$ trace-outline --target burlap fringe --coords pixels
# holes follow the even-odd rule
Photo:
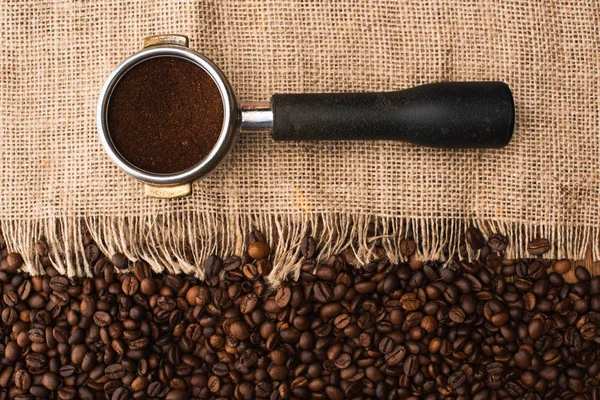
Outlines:
[[[329,214],[249,215],[228,216],[198,212],[182,212],[150,217],[136,217],[50,218],[32,221],[1,221],[0,226],[10,250],[22,254],[27,272],[38,275],[42,271],[34,246],[36,240],[44,235],[50,247],[50,255],[58,271],[69,275],[90,276],[90,267],[85,260],[82,233],[88,230],[104,254],[124,253],[130,260],[145,259],[156,272],[165,271],[191,274],[203,279],[204,260],[213,253],[223,257],[243,253],[246,243],[247,233],[254,229],[262,231],[268,239],[272,249],[273,271],[268,279],[275,285],[287,276],[298,277],[301,261],[300,246],[305,235],[313,234],[317,242],[321,260],[349,248],[353,250],[362,265],[373,258],[373,246],[383,246],[393,263],[405,261],[399,251],[400,241],[407,236],[412,236],[419,245],[417,256],[423,260],[447,260],[454,256],[460,257],[458,249],[468,227],[473,226],[480,228],[484,234],[501,233],[510,238],[510,244],[506,251],[509,258],[527,257],[527,242],[536,237],[549,238],[554,248],[545,257],[552,258],[584,259],[590,242],[594,259],[600,259],[599,227],[584,227],[572,225],[525,225],[513,222],[465,219],[432,219]],[[477,256],[471,252],[470,257]]]

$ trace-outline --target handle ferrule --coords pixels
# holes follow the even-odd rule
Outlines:
[[[241,106],[241,119],[240,128],[241,132],[248,131],[254,132],[259,131],[267,131],[271,130],[273,123],[273,112],[269,103],[249,103]]]

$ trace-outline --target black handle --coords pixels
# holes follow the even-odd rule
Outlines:
[[[398,140],[431,147],[452,148],[499,148],[507,145],[512,137],[514,125],[514,102],[510,88],[504,82],[439,82],[394,92],[310,94],[277,94],[272,97],[273,122],[272,137],[277,140]]]

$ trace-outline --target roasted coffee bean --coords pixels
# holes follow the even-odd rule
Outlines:
[[[165,398],[167,400],[188,400],[190,399],[190,395],[186,390],[182,389],[177,389],[169,392],[168,393]]]
[[[21,350],[18,344],[14,341],[10,341],[5,345],[4,350],[4,356],[7,360],[12,361],[16,361],[21,355]]]
[[[335,280],[337,276],[337,272],[335,268],[334,267],[329,265],[324,265],[326,266],[321,266],[318,270],[317,268],[316,274],[318,278],[324,281],[333,281]]]
[[[139,284],[140,284],[137,278],[133,275],[129,275],[123,280],[122,287],[123,293],[128,296],[133,296],[139,289]]]
[[[62,366],[59,371],[60,376],[64,378],[72,376],[77,372],[77,370],[75,366],[71,364],[67,364],[63,366]]]
[[[259,278],[260,276],[256,265],[250,263],[243,265],[242,271],[246,279],[253,281]]]
[[[126,372],[122,365],[118,363],[113,364],[109,365],[105,368],[105,374],[108,379],[121,379],[126,373]]]
[[[326,303],[332,300],[333,294],[333,290],[330,285],[324,282],[318,282],[313,286],[314,296],[315,300],[321,303]]]
[[[527,248],[527,249],[530,254],[538,256],[547,253],[550,249],[551,248],[550,243],[547,239],[542,238],[538,238],[533,240],[528,243]]]
[[[92,318],[96,311],[96,302],[90,297],[86,296],[81,300],[80,307],[80,312],[83,317],[88,318]]]
[[[300,250],[303,257],[307,258],[311,258],[315,255],[316,247],[316,243],[314,238],[308,235],[306,235],[303,239],[302,241]]]
[[[29,393],[30,391],[31,395],[37,398],[48,398],[49,392],[50,391],[43,386],[41,385],[34,385],[30,388]]]
[[[597,325],[593,323],[589,322],[584,324],[579,328],[581,335],[581,337],[586,341],[591,341],[596,339],[598,330]]]
[[[147,392],[148,396],[155,397],[159,396],[163,390],[162,384],[160,382],[154,381],[149,384],[147,388]]]
[[[212,255],[207,258],[207,259],[205,263],[205,275],[208,277],[217,276],[221,271],[223,264],[220,258],[219,259],[216,255]]]
[[[228,258],[223,261],[223,269],[226,271],[231,271],[239,269],[242,265],[242,259],[236,256],[233,256]]]
[[[466,231],[466,238],[467,242],[472,249],[478,250],[484,247],[486,243],[485,239],[483,235],[479,229],[471,227]]]
[[[128,266],[128,260],[123,253],[115,253],[115,254],[111,256],[110,261],[117,269],[122,270],[126,269]]]
[[[514,358],[516,365],[520,368],[524,370],[528,370],[531,367],[532,363],[532,352],[528,351],[524,349],[520,349],[516,354],[515,352]]]
[[[98,259],[100,255],[100,250],[95,244],[91,243],[85,247],[84,250],[86,260],[91,264],[93,264]]]
[[[255,392],[256,396],[262,397],[266,397],[273,393],[273,388],[272,386],[269,382],[263,381],[256,383]]]
[[[438,323],[437,319],[433,316],[431,315],[427,315],[422,319],[420,324],[421,328],[425,330],[428,333],[432,333],[436,331],[438,327]]]
[[[69,286],[69,282],[67,277],[59,275],[52,277],[49,284],[50,288],[54,291],[65,291],[67,290]]]
[[[337,368],[342,369],[347,368],[350,364],[352,360],[351,359],[350,355],[344,353],[335,359],[334,364]]]
[[[152,271],[148,263],[145,262],[141,260],[139,260],[135,262],[134,261],[133,270],[134,275],[140,282],[147,278],[150,278],[152,275]]]
[[[546,367],[542,369],[539,373],[540,377],[549,381],[553,380],[557,378],[559,372],[556,366],[546,366]]]
[[[466,318],[466,314],[460,307],[456,307],[456,306],[451,308],[448,315],[449,315],[450,320],[458,324],[460,324],[464,322]]]
[[[537,303],[537,299],[534,293],[530,292],[528,292],[523,295],[524,309],[528,311],[533,311],[536,307]]]
[[[292,296],[292,292],[289,286],[284,285],[284,286],[279,287],[276,293],[275,297],[275,301],[278,307],[282,309],[286,307],[290,302]]]
[[[45,239],[42,238],[42,239],[36,242],[35,245],[35,249],[37,253],[40,257],[45,257],[48,255],[49,249]],[[0,238],[0,243],[3,239]],[[3,247],[0,244],[0,248]]]
[[[537,339],[541,337],[545,332],[544,333],[545,328],[544,323],[541,318],[534,318],[536,319],[532,319],[528,326],[528,330],[529,334],[532,339]]]
[[[147,296],[151,296],[155,294],[158,288],[157,284],[155,280],[151,278],[145,278],[140,284],[140,292],[145,295]],[[141,302],[139,295],[140,294],[137,294],[133,296],[136,302]]]
[[[410,239],[402,239],[400,242],[400,251],[404,257],[410,257],[415,254],[416,250],[416,243],[414,240]]]
[[[172,297],[166,296],[160,296],[156,301],[156,305],[161,309],[166,311],[169,312],[176,308],[177,307],[177,303]]]
[[[55,304],[61,307],[63,307],[67,305],[69,301],[69,297],[68,293],[64,292],[52,292],[50,295],[50,301]]]
[[[2,299],[6,305],[10,307],[14,307],[17,304],[19,300],[19,295],[12,291],[10,291],[3,294]]]
[[[57,394],[59,399],[64,400],[68,400],[75,399],[77,396],[77,390],[72,387],[66,386],[57,390]]]
[[[326,304],[321,307],[320,314],[322,318],[326,319],[333,318],[339,315],[342,311],[343,307],[340,303],[336,302]]]
[[[417,372],[419,368],[419,361],[418,356],[414,355],[411,355],[407,357],[407,358],[404,362],[404,366],[403,370],[405,375],[409,377],[410,377],[414,376]]]
[[[589,281],[591,277],[589,272],[585,267],[579,266],[575,268],[575,275],[578,280],[582,282],[587,282]]]
[[[379,345],[379,351],[384,354],[388,353],[393,349],[395,344],[393,340],[389,337],[385,336],[380,340]]]
[[[14,377],[14,381],[16,388],[25,391],[28,391],[32,384],[32,378],[30,373],[24,369],[20,369],[15,372]]]
[[[16,310],[11,307],[7,307],[2,310],[2,314],[1,315],[2,321],[5,325],[10,326],[14,324],[17,320],[18,318],[18,314]]]
[[[257,271],[260,276],[267,276],[272,272],[273,268],[271,261],[265,258],[261,259],[257,262]]]
[[[111,268],[109,265],[112,266],[109,261],[106,257],[100,257],[94,264],[92,272],[95,277],[100,277],[104,276],[106,269],[110,272]]]
[[[29,338],[30,341],[36,343],[44,343],[46,342],[45,331],[41,329],[37,328],[33,328],[35,329],[30,329],[28,334]]]
[[[249,314],[253,312],[256,308],[259,300],[255,293],[248,293],[247,295],[243,296],[242,300],[240,304],[240,310],[242,314]]]
[[[67,343],[69,338],[69,332],[66,327],[62,326],[57,326],[53,328],[52,333],[54,340],[59,343]]]
[[[8,274],[16,274],[19,269],[22,265],[23,259],[20,254],[12,252],[14,253],[8,253],[5,257],[3,261],[6,262],[2,264],[3,266],[2,270]]]
[[[212,372],[216,375],[222,377],[228,374],[229,373],[229,369],[226,364],[222,363],[216,363],[216,364],[212,366]]]
[[[508,382],[505,387],[506,392],[511,396],[514,398],[523,398],[525,391],[521,385],[519,383],[515,382]]]
[[[450,387],[455,390],[463,386],[467,382],[467,378],[466,374],[462,371],[458,371],[449,376],[447,382]]]
[[[289,373],[288,369],[284,366],[271,366],[271,367],[268,372],[272,380],[283,380],[287,378]]]
[[[264,242],[262,242],[256,241],[258,242],[251,243],[248,247],[248,254],[251,258],[256,259],[260,259],[264,258],[268,256],[270,252],[270,248],[268,244]]]
[[[385,360],[388,365],[393,367],[401,363],[405,358],[407,354],[407,351],[405,347],[401,345],[398,345],[393,348],[390,352],[384,354],[385,356]]]
[[[49,372],[46,372],[42,377],[42,385],[49,390],[56,390],[61,384],[61,378],[57,375],[53,373]]]
[[[129,393],[124,387],[119,387],[114,391],[112,395],[111,400],[127,400],[130,398]]]
[[[9,386],[9,382],[14,371],[14,367],[8,367],[3,369],[0,373],[0,388],[6,388]]]
[[[96,324],[97,325],[101,327],[105,327],[111,324],[112,321],[110,316],[107,312],[101,311],[96,311],[93,316],[93,320]]]
[[[230,325],[229,326],[229,331],[230,333],[235,339],[240,340],[245,340],[249,338],[250,334],[250,330],[248,326],[245,322],[241,321],[232,321]]]
[[[565,274],[571,271],[571,262],[568,260],[559,260],[554,263],[553,266],[554,271],[559,274]]]
[[[17,292],[18,296],[21,301],[23,301],[27,299],[31,293],[33,286],[30,280],[25,280],[19,286]]]
[[[185,294],[185,298],[187,302],[190,306],[194,306],[198,305],[198,299],[201,294],[202,286],[196,285],[189,288]],[[147,295],[151,295],[156,293],[158,287],[153,279],[149,281],[147,278],[146,286],[154,286],[152,287],[146,287],[142,292],[146,291],[148,294],[144,293]]]
[[[217,393],[220,391],[221,387],[221,383],[218,377],[216,376],[211,376],[208,381],[207,386],[211,393]]]
[[[139,350],[144,349],[150,344],[150,340],[146,337],[143,337],[129,342],[128,347],[133,350]],[[172,348],[176,348],[178,347],[174,347]]]
[[[39,371],[46,367],[47,362],[47,358],[43,354],[37,353],[29,353],[25,358],[26,365],[31,369],[29,370]]]
[[[350,316],[347,314],[342,314],[337,316],[334,320],[334,324],[337,329],[344,329],[350,324],[351,320]]]
[[[555,348],[553,348],[548,350],[543,354],[542,359],[545,365],[546,365],[550,366],[555,365],[561,361],[561,354],[559,350]]]
[[[491,249],[498,252],[502,252],[503,251],[507,248],[508,244],[508,238],[500,234],[492,234],[488,239],[488,244]]]
[[[412,293],[408,293],[403,295],[400,299],[400,303],[403,309],[407,311],[413,311],[417,310],[420,306],[420,300],[418,299],[416,294]]]

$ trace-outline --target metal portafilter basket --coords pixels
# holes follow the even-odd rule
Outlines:
[[[226,77],[212,61],[188,47],[188,38],[178,35],[160,35],[146,38],[142,50],[128,58],[112,72],[101,91],[97,113],[97,121],[100,139],[110,158],[124,171],[146,184],[146,196],[163,198],[181,197],[191,193],[191,183],[211,172],[223,159],[230,149],[239,131],[270,131],[274,140],[304,141],[311,140],[387,140],[402,141],[424,146],[443,148],[501,148],[508,144],[513,134],[515,115],[513,96],[508,85],[502,82],[443,82],[428,84],[400,91],[364,93],[274,94],[269,103],[258,103],[239,106],[233,91]],[[142,62],[155,57],[175,57],[191,62],[208,73],[218,87],[224,108],[222,129],[218,140],[209,154],[193,167],[177,173],[163,174],[149,172],[135,166],[121,155],[111,139],[107,121],[107,114],[112,92],[119,81],[132,68]]]

